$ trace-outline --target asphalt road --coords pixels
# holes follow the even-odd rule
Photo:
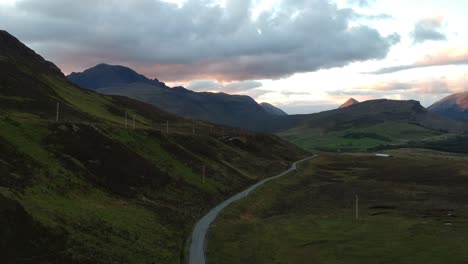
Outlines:
[[[297,164],[314,157],[313,156],[308,158],[298,161],[292,164],[290,168],[280,174],[263,180],[253,185],[247,189],[226,200],[214,208],[208,213],[198,221],[193,230],[190,248],[189,264],[205,264],[205,240],[207,232],[211,224],[216,218],[221,211],[226,207],[232,203],[246,196],[251,192],[260,186],[269,181],[280,177],[296,169]]]

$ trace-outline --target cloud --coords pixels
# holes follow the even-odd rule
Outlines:
[[[262,86],[262,83],[257,81],[242,81],[238,82],[233,82],[225,85],[224,88],[229,92],[243,91],[250,90],[256,88],[258,88]]]
[[[442,95],[464,91],[467,86],[465,79],[466,75],[458,79],[452,80],[448,80],[444,78],[440,78],[427,80],[421,80],[404,82],[395,80],[386,82],[376,83],[371,85],[359,87],[354,87],[349,89],[329,91],[328,94],[332,96],[365,96],[379,98],[399,94],[422,95]]]
[[[433,54],[429,55],[418,61],[413,64],[405,65],[401,65],[384,68],[378,70],[369,74],[386,74],[391,73],[418,68],[423,68],[436,66],[459,65],[468,65],[468,45],[467,47],[456,49],[447,49],[439,51]]]
[[[377,0],[348,0],[349,5],[350,4],[357,5],[361,7],[367,7],[371,5],[372,3],[376,1]]]
[[[205,91],[218,92],[233,93],[233,94],[245,92],[246,93],[251,90],[262,87],[262,83],[257,81],[245,81],[233,82],[224,84],[219,82],[215,80],[196,80],[190,82],[187,86],[188,89],[196,91]]]
[[[299,95],[310,95],[310,93],[308,92],[297,92],[284,90],[280,92],[281,94],[286,96]]]
[[[262,97],[262,96],[266,94],[273,93],[274,91],[263,89],[254,89],[250,90],[242,92],[243,95],[247,95],[257,100]]]
[[[402,91],[407,90],[412,88],[412,84],[408,83],[396,82],[392,82],[388,83],[382,83],[377,85],[373,87],[373,90],[380,91]]]
[[[328,101],[320,101],[306,100],[303,100],[299,101],[293,101],[286,104],[274,104],[276,105],[289,114],[302,114],[315,113],[334,109],[338,108],[340,104]]]
[[[379,92],[378,91],[355,88],[351,89],[337,90],[327,91],[328,95],[333,96],[343,97],[344,95],[345,97],[352,96],[371,96],[379,94]]]
[[[209,91],[218,90],[223,88],[223,85],[214,80],[196,80],[191,82],[190,82],[187,87],[187,89],[193,90],[196,91]]]
[[[435,80],[433,81],[425,82],[421,83],[416,87],[414,92],[418,94],[448,94],[456,91],[455,89],[451,89],[450,85],[448,82],[440,80]],[[460,87],[456,87],[457,89]]]
[[[360,18],[361,18],[369,20],[385,20],[394,19],[394,17],[388,14],[382,13],[381,14],[371,15],[365,14],[361,14],[357,16]]]
[[[353,87],[348,89],[331,91],[327,93],[336,101],[344,101],[350,97],[354,97],[359,101],[387,98],[387,99],[402,100],[412,100],[416,99],[421,102],[421,105],[428,106],[441,99],[449,94],[463,92],[468,90],[468,85],[464,79],[468,76],[463,76],[458,79],[450,79],[440,78],[425,80],[416,80],[403,82],[395,80],[393,81],[383,82],[361,87]]]
[[[0,12],[2,26],[61,67],[64,72],[79,71],[102,62],[128,65],[147,75],[168,82],[180,82],[205,79],[215,79],[222,82],[262,79],[278,79],[297,73],[344,66],[354,62],[385,58],[393,45],[400,40],[397,34],[383,36],[376,29],[363,25],[352,26],[354,17],[352,9],[339,9],[335,3],[325,0],[280,1],[276,7],[262,12],[254,20],[252,14],[256,0],[226,0],[222,6],[212,0],[188,0],[181,5],[155,0],[126,1],[94,0],[73,1],[69,0],[17,0],[16,5],[1,7]]]
[[[447,39],[444,33],[440,31],[443,24],[443,17],[436,17],[434,18],[429,18],[423,19],[419,21],[415,24],[414,29],[411,33],[414,43],[422,43],[426,41],[438,41]]]

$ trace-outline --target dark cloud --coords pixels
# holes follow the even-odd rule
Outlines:
[[[426,41],[435,41],[446,40],[446,36],[441,31],[443,20],[442,18],[427,18],[422,20],[421,20],[416,23],[414,29],[411,34],[413,39],[414,43],[422,43]]]
[[[47,58],[59,64],[65,72],[76,71],[103,62],[128,65],[147,75],[166,81],[187,81],[195,79],[213,79],[228,81],[283,78],[296,73],[343,66],[353,62],[385,58],[391,47],[400,40],[398,35],[383,36],[376,30],[367,26],[349,26],[354,18],[352,9],[341,9],[327,0],[282,1],[276,9],[261,13],[257,19],[251,20],[254,0],[227,0],[225,6],[218,5],[209,0],[189,0],[182,6],[155,0],[125,1],[101,0],[40,0],[18,0],[15,7],[1,7],[0,16],[3,27],[37,50]]]

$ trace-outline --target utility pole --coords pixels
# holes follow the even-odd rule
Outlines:
[[[125,111],[125,128],[127,128],[127,115],[128,115],[127,111]]]
[[[59,107],[60,103],[58,102],[57,101],[56,115],[56,122],[60,121],[59,120]]]
[[[206,166],[203,166],[203,185],[205,182],[205,170]]]
[[[166,132],[168,135],[169,131],[169,122],[167,119],[166,124]]]
[[[355,197],[355,218],[358,219],[359,217],[359,198],[357,194]]]

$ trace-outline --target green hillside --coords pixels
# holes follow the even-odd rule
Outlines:
[[[0,31],[0,102],[1,106],[0,121],[0,263],[180,263],[183,259],[185,242],[195,221],[213,205],[258,180],[283,170],[293,161],[308,154],[275,136],[253,133],[203,122],[183,119],[146,104],[122,97],[106,96],[80,89],[70,83],[52,63],[47,62],[5,31]],[[59,120],[56,121],[57,103],[59,103]]]
[[[310,115],[290,116],[284,119],[285,123],[290,122],[286,128],[276,128],[278,135],[304,148],[329,151],[365,151],[377,148],[388,147],[405,144],[411,141],[437,141],[451,134],[460,134],[467,130],[467,125],[429,112],[416,101],[376,100],[372,100],[342,108]]]
[[[366,151],[379,146],[394,145],[407,142],[411,140],[430,139],[436,139],[446,134],[444,132],[426,128],[413,124],[402,122],[389,121],[360,128],[350,128],[337,131],[323,132],[323,130],[304,127],[295,128],[278,134],[293,143],[308,149],[315,149],[327,151]]]

